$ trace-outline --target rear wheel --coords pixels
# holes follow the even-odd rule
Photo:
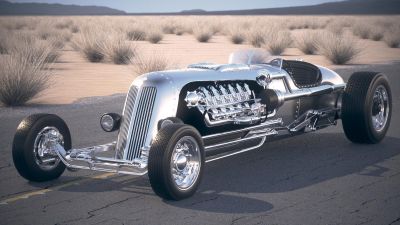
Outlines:
[[[343,95],[342,106],[342,118],[344,131],[348,139],[356,143],[365,143],[372,144],[380,142],[384,138],[389,127],[392,110],[392,98],[389,83],[387,78],[383,73],[369,72],[357,72],[351,76],[347,84],[346,89]]]
[[[161,129],[154,141],[150,150],[148,164],[148,173],[151,185],[155,193],[164,199],[173,200],[178,200],[190,197],[195,193],[200,183],[204,169],[205,159],[203,143],[200,135],[194,127],[182,124],[169,124]]]
[[[67,150],[71,148],[71,138],[69,130],[64,121],[58,116],[50,114],[35,114],[26,118],[20,123],[14,136],[12,154],[15,167],[21,176],[30,181],[49,181],[57,178],[65,171],[65,166],[61,161],[54,151],[49,148],[52,143],[49,142],[54,141],[61,145]]]

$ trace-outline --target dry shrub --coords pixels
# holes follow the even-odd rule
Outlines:
[[[240,29],[236,28],[233,28],[229,30],[230,37],[229,37],[231,42],[234,44],[241,44],[245,41],[246,37],[245,33]]]
[[[134,65],[134,72],[138,75],[156,71],[162,71],[167,69],[170,65],[170,64],[168,60],[169,59],[164,56],[157,53],[154,53],[149,56],[137,56],[132,62]]]
[[[115,38],[115,40],[111,40],[106,43],[108,43],[107,48],[107,54],[111,61],[115,64],[129,64],[136,53],[136,48],[132,48],[130,44],[126,42],[125,41],[124,39],[120,37],[121,38]]]
[[[75,25],[73,25],[73,27],[72,25],[70,29],[72,33],[78,33],[80,30],[79,26]]]
[[[10,48],[10,43],[9,36],[7,36],[5,31],[4,30],[0,30],[0,54],[7,54]]]
[[[375,41],[379,41],[383,39],[384,35],[384,33],[383,29],[377,28],[373,28],[375,29],[371,30],[370,36],[369,38]]]
[[[354,39],[350,37],[342,35],[329,32],[324,32],[326,33],[321,34],[320,39],[318,43],[320,52],[334,64],[340,65],[349,62],[359,55],[361,52],[358,42]]]
[[[400,26],[396,27],[397,26],[392,26],[387,30],[389,31],[385,32],[383,40],[387,45],[388,46],[392,48],[396,48],[400,47]]]
[[[304,33],[298,36],[295,41],[297,48],[301,50],[304,54],[311,55],[316,54],[316,53],[318,49],[318,33],[316,32],[304,32]]]
[[[150,31],[147,36],[147,39],[150,43],[155,44],[159,43],[163,38],[164,38],[163,33],[158,30],[154,29],[155,30]]]
[[[165,34],[175,34],[177,28],[175,24],[171,23],[172,24],[164,24],[162,27],[162,32]]]
[[[71,20],[66,20],[64,21],[60,21],[55,23],[54,27],[57,29],[68,29],[73,25],[73,21]]]
[[[88,29],[81,32],[77,38],[73,40],[72,44],[73,44],[74,49],[80,51],[82,54],[88,61],[93,62],[100,62],[104,60],[106,55],[105,52],[105,48],[104,44],[106,40],[105,35],[105,34],[100,31],[96,31]]]
[[[368,24],[365,23],[367,22],[357,22],[353,27],[353,31],[354,35],[355,35],[363,39],[368,39],[370,36],[373,28]]]
[[[273,55],[281,55],[285,49],[289,47],[293,41],[291,37],[290,31],[284,30],[280,30],[271,27],[265,34],[265,44],[262,46],[264,47]]]
[[[22,105],[36,96],[48,87],[51,74],[51,70],[48,69],[45,62],[49,51],[43,51],[43,55],[37,55],[37,52],[26,43],[19,43],[19,51],[14,50],[10,53],[11,54],[1,58],[0,63],[1,70],[0,71],[0,86],[2,87],[0,90],[0,103],[6,106],[13,106]]]
[[[208,27],[202,24],[197,24],[193,29],[193,33],[198,42],[202,42],[203,43],[207,42],[211,39],[213,35],[213,31]]]
[[[265,42],[265,35],[261,30],[256,28],[257,29],[252,29],[248,32],[248,36],[247,38],[251,45],[257,48],[258,48],[262,47]]]
[[[338,34],[342,34],[344,29],[344,26],[342,21],[334,20],[333,22],[329,23],[326,27],[327,30],[332,32],[333,33]]]
[[[142,41],[146,39],[146,33],[143,29],[137,28],[133,28],[131,29],[127,32],[127,36],[128,40],[135,41]]]

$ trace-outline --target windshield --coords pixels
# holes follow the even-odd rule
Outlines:
[[[229,58],[229,63],[232,64],[248,64],[246,65],[255,64],[268,64],[275,67],[281,68],[282,64],[282,59],[278,58],[274,58],[266,51],[265,51],[258,49],[249,49],[247,50],[240,50],[232,53]]]

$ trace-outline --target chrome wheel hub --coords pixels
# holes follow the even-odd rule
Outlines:
[[[381,85],[376,88],[376,89],[373,96],[372,115],[371,119],[374,129],[378,132],[382,131],[385,127],[388,119],[389,111],[389,100],[386,88],[382,85]]]
[[[34,156],[36,164],[43,170],[50,170],[55,168],[61,162],[54,150],[55,145],[58,144],[64,146],[64,140],[62,135],[57,128],[53,127],[45,127],[38,133],[35,139],[34,146]]]
[[[181,190],[186,190],[192,187],[196,181],[198,177],[200,172],[201,162],[201,158],[199,146],[197,142],[193,137],[189,136],[184,136],[177,142],[174,148],[171,158],[171,168],[172,178],[176,186]]]

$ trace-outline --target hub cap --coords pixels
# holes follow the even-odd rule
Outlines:
[[[374,129],[378,132],[382,131],[385,127],[388,119],[389,109],[389,100],[386,88],[382,85],[381,85],[376,88],[373,98],[372,113],[372,118],[371,118]]]
[[[181,190],[186,190],[192,187],[196,181],[198,177],[200,172],[201,162],[200,150],[197,141],[193,137],[189,136],[184,136],[177,142],[174,148],[171,158],[171,166],[172,178],[176,186]]]
[[[53,147],[57,144],[64,146],[64,141],[62,135],[57,128],[53,127],[45,127],[38,133],[35,139],[34,146],[34,156],[36,164],[43,170],[51,170],[55,168],[60,162],[59,158],[53,149]]]

